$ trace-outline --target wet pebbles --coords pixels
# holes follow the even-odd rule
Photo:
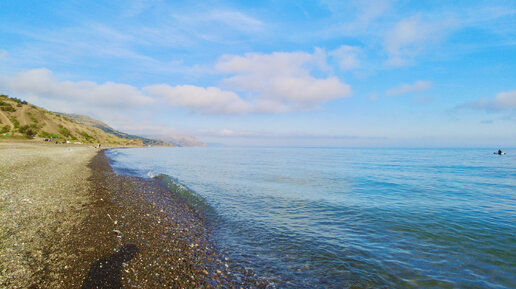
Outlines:
[[[104,153],[99,153],[91,162],[92,175],[91,180],[95,202],[92,216],[84,225],[83,236],[89,236],[87,243],[98,244],[97,251],[103,251],[102,257],[90,267],[83,288],[108,287],[114,284],[121,284],[126,288],[192,288],[235,287],[228,278],[223,262],[210,245],[208,232],[202,221],[191,208],[160,185],[154,180],[118,175],[113,172]],[[121,270],[121,274],[104,274],[101,266],[107,271]],[[103,240],[99,242],[95,240],[99,235],[103,235]]]

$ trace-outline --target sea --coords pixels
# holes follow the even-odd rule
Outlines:
[[[229,261],[238,279],[250,275],[267,281],[270,288],[516,288],[516,149],[506,151],[505,155],[493,155],[494,149],[412,149],[285,147],[207,147],[203,148],[147,148],[111,149],[106,152],[116,172],[148,178],[159,176],[186,189],[193,198],[185,198],[206,220],[217,248]]]

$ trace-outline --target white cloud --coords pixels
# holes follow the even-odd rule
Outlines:
[[[247,53],[243,56],[233,55],[224,55],[219,58],[216,67],[218,71],[231,74],[247,74],[251,73],[263,76],[274,74],[275,75],[307,75],[308,73],[307,69],[300,68],[314,59],[310,53],[302,52],[275,52],[271,54],[251,53]]]
[[[187,23],[191,25],[207,25],[205,24],[214,25],[224,25],[232,28],[233,29],[247,32],[263,29],[264,23],[258,19],[237,10],[217,10],[209,9],[205,11],[190,13],[189,15],[181,14],[173,14],[172,16],[183,23]]]
[[[61,81],[55,78],[50,70],[44,68],[25,71],[19,73],[12,77],[4,76],[0,76],[0,90],[13,96],[24,99],[32,103],[53,111],[84,114],[105,122],[120,128],[145,111],[145,108],[154,103],[153,99],[141,93],[140,90],[130,85],[108,82],[101,84],[89,81]]]
[[[466,108],[481,109],[489,111],[511,110],[516,110],[516,91],[510,91],[508,92],[501,92],[496,95],[494,99],[482,98],[477,100],[473,102],[462,104],[456,108]]]
[[[342,46],[335,50],[330,52],[329,55],[335,59],[341,70],[350,70],[360,67],[360,62],[359,57],[362,53],[360,49],[361,48],[346,45],[342,45]]]
[[[220,72],[233,75],[223,81],[223,85],[232,90],[246,93],[252,98],[257,112],[282,112],[296,110],[312,109],[317,107],[321,104],[328,101],[349,96],[351,92],[350,86],[340,81],[337,77],[329,76],[322,78],[315,78],[311,73],[319,72],[323,74],[329,70],[322,50],[317,49],[313,54],[302,52],[276,52],[271,54],[249,53],[243,56],[233,55],[227,55],[220,57],[215,67]]]
[[[173,87],[166,84],[158,84],[144,87],[144,90],[151,95],[162,98],[167,102],[175,106],[190,108],[191,110],[203,113],[226,114],[239,114],[249,112],[250,108],[249,104],[241,99],[238,95],[230,91],[224,91],[216,87],[209,87],[205,88],[189,85],[180,85]]]
[[[413,61],[413,58],[429,47],[440,41],[448,31],[454,28],[454,25],[451,21],[445,20],[430,22],[423,21],[419,15],[407,18],[400,21],[390,30],[386,33],[384,41],[384,48],[389,57],[386,63],[392,66],[401,66],[409,64]]]
[[[280,52],[269,54],[250,53],[243,56],[233,55],[225,55],[219,58],[215,68],[221,73],[231,75],[222,81],[225,90],[215,87],[201,87],[189,85],[179,85],[174,87],[164,84],[144,87],[144,91],[155,97],[159,97],[176,106],[189,108],[196,112],[218,114],[271,113],[282,113],[299,110],[308,110],[317,108],[322,103],[350,95],[350,86],[340,81],[337,77],[315,78],[309,72],[314,71],[324,72],[329,70],[326,60],[326,55],[324,51],[317,48],[313,54],[301,52],[288,53]],[[246,99],[239,96],[237,92],[246,95]]]
[[[212,11],[205,15],[202,20],[206,21],[210,21],[222,23],[226,25],[234,27],[236,29],[244,31],[254,30],[258,30],[262,29],[264,24],[259,20],[243,13],[238,11],[226,10],[218,10],[216,11]]]
[[[516,91],[511,91],[509,92],[502,92],[498,94],[497,95],[494,101],[495,106],[500,109],[516,109]]]
[[[264,22],[245,13],[237,10],[226,9],[218,10],[211,7],[205,10],[184,13],[179,14],[175,13],[172,14],[172,23],[162,32],[166,33],[175,32],[197,43],[195,39],[203,41],[231,44],[243,37],[255,36],[263,31],[266,26]]]
[[[351,13],[353,21],[344,26],[345,30],[362,30],[367,28],[374,21],[386,14],[395,0],[355,0],[351,1],[333,0],[323,0],[319,2],[326,6],[334,16],[340,19],[349,19]]]
[[[132,17],[140,15],[148,9],[155,5],[159,3],[159,0],[158,1],[152,0],[134,0],[132,1],[127,1],[122,9],[120,14],[125,17]]]
[[[165,84],[150,85],[140,88],[125,84],[110,82],[100,84],[89,81],[59,81],[48,68],[36,69],[21,72],[13,77],[4,77],[0,82],[3,89],[41,105],[47,106],[51,109],[96,115],[95,110],[115,108],[126,113],[130,109],[157,104],[172,108],[177,107],[190,109],[192,112],[212,114],[283,113],[315,109],[325,102],[349,96],[351,92],[350,86],[340,81],[337,77],[330,75],[331,70],[326,61],[326,52],[321,49],[315,49],[314,53],[296,52],[291,53],[283,52],[268,54],[249,53],[243,56],[227,55],[220,57],[215,67],[217,73],[228,76],[221,81],[225,89],[217,87],[202,87],[191,85],[180,85],[172,86]],[[311,75],[316,73],[318,77]]]
[[[388,96],[400,95],[405,94],[424,91],[430,89],[432,85],[431,83],[432,82],[419,80],[420,81],[417,81],[413,84],[404,84],[398,87],[389,90],[384,93]]]
[[[20,72],[15,76],[6,80],[1,84],[10,91],[20,94],[35,96],[50,99],[58,99],[67,102],[103,107],[132,107],[154,103],[152,99],[144,95],[136,88],[130,85],[107,82],[103,84],[99,84],[89,81],[80,81],[76,82],[68,81],[60,81],[55,78],[50,70],[43,68]]]
[[[358,19],[362,22],[368,23],[379,17],[383,15],[391,8],[392,4],[396,0],[359,0],[354,2],[354,4],[357,8],[359,12]]]

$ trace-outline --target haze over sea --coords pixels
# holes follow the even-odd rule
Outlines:
[[[257,278],[265,278],[275,287],[318,287],[339,288],[352,286],[406,288],[410,287],[441,288],[516,288],[516,150],[509,150],[504,156],[494,155],[490,149],[369,149],[327,148],[169,148],[115,149],[107,152],[117,172],[142,176],[166,174],[204,198],[212,213],[206,214],[215,242],[236,267],[237,279],[253,271]]]

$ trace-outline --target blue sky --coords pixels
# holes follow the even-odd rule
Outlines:
[[[516,1],[198,1],[96,1],[22,1],[0,2],[0,91],[24,99],[51,110],[87,114],[126,132],[153,136],[190,135],[209,143],[252,145],[391,146],[406,147],[488,146],[501,147],[516,146]]]

